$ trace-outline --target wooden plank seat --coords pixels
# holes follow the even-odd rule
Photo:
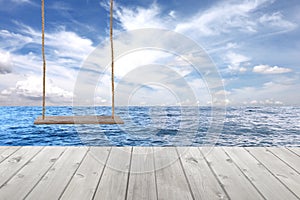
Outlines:
[[[102,116],[94,115],[90,115],[88,116],[45,116],[44,120],[42,117],[42,116],[37,117],[37,118],[34,122],[34,124],[38,125],[49,124],[124,124],[123,120],[118,116],[113,116],[115,117],[109,116]]]

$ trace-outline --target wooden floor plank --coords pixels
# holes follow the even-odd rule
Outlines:
[[[132,159],[130,173],[128,189],[127,194],[127,199],[130,200],[139,200],[143,199],[152,200],[157,199],[156,193],[157,195],[156,189],[154,161],[153,150],[151,147],[147,148],[141,147],[133,147],[132,155]]]
[[[291,190],[296,195],[300,198],[300,189],[299,191],[300,185],[300,175],[295,171],[271,153],[271,152],[264,148],[259,148],[247,147],[246,150],[248,151],[271,172],[275,176]]]
[[[158,199],[163,200],[168,200],[173,199],[171,200],[193,199],[190,189],[182,168],[180,162],[179,157],[176,151],[175,147],[167,147],[163,148],[156,147],[154,150],[154,156],[156,172]]]
[[[54,163],[59,157],[62,153],[66,147],[46,147],[39,153],[26,165],[11,179],[2,187],[0,191],[0,195],[1,199],[17,200],[22,199],[26,196],[35,185],[42,177]]]
[[[87,154],[85,158],[82,162],[76,173],[73,177],[70,183],[67,187],[65,191],[60,199],[64,200],[79,200],[92,199],[94,193],[96,189],[98,181],[99,180],[103,170],[106,163],[107,158],[112,147],[91,147]]]
[[[228,148],[224,147],[225,152],[228,154],[233,161],[243,172],[248,178],[258,189],[263,195],[267,199],[278,200],[287,199],[291,200],[295,200],[298,198],[292,193],[259,162],[245,150],[243,148],[233,147]]]
[[[228,199],[226,194],[218,182],[216,178],[201,154],[197,147],[192,147],[188,148],[184,147],[177,147],[183,166],[184,170],[186,174],[192,190],[195,199],[212,199],[210,200],[219,199]]]
[[[8,146],[0,146],[0,158],[2,153],[3,152],[9,148]]]
[[[6,182],[16,173],[28,162],[40,151],[41,151],[43,147],[32,147],[26,146],[21,148],[12,154],[0,164],[0,190]]]
[[[115,199],[113,200],[125,199],[127,187],[129,168],[130,168],[131,156],[132,147],[115,147],[112,149],[102,176],[99,185],[95,194],[94,199]]]
[[[218,147],[213,148],[213,150],[207,147],[208,148],[204,147],[200,149],[208,162],[214,172],[217,176],[219,180],[222,184],[230,198],[230,199],[234,199],[238,200],[243,199],[254,199],[252,200],[264,199],[254,186],[251,183],[235,165],[231,159],[226,155],[222,148]]]
[[[66,150],[45,175],[41,180],[29,194],[25,199],[41,199],[45,200],[49,199],[58,199],[62,193],[65,187],[68,183],[77,169],[86,153],[88,147],[68,147]]]
[[[300,148],[290,147],[288,149],[300,157]]]
[[[17,150],[21,148],[22,147],[17,146],[13,146],[11,147],[5,147],[1,148],[0,159],[0,163],[4,161],[6,159],[12,154],[17,151]]]
[[[271,151],[272,153],[278,157],[295,170],[300,174],[300,160],[299,156],[298,156],[287,149],[283,147],[267,147],[267,150]]]

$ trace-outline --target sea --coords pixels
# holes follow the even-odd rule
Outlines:
[[[20,106],[16,107],[0,106],[0,146],[17,146],[21,145],[46,146],[67,146],[71,145],[78,146],[86,145],[91,146],[209,146],[213,145],[218,146],[239,146],[248,147],[277,146],[300,147],[300,107],[251,107],[247,106],[239,107],[228,107],[224,109],[205,107],[150,106],[144,107],[139,106],[117,107],[115,113],[123,119],[124,124],[112,125],[34,125],[35,118],[41,115],[41,107]],[[47,107],[46,112],[47,115],[88,115],[94,114],[101,115],[110,115],[111,111],[110,107],[81,107],[63,106],[61,107]]]

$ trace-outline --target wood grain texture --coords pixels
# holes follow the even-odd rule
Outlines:
[[[0,151],[0,163],[6,159],[12,154],[17,151],[17,150],[21,148],[22,147],[17,146],[13,146],[11,147],[2,147]]]
[[[191,186],[191,189],[194,195],[195,199],[228,199],[227,195],[218,182],[213,173],[210,169],[204,158],[197,147],[192,147],[188,148],[184,147],[177,147],[183,166],[185,172],[188,180]]]
[[[291,167],[300,174],[300,160],[298,155],[296,155],[287,149],[283,147],[275,147],[277,148],[272,147],[268,147],[267,150],[268,150],[274,154],[274,155],[278,157],[288,165]]]
[[[77,169],[86,153],[87,149],[86,147],[77,147],[73,148],[69,146],[62,155],[49,170],[43,177],[33,190],[29,193],[26,199],[41,199],[45,200],[58,199],[61,195],[70,180]]]
[[[132,159],[130,173],[128,189],[127,194],[127,199],[130,200],[132,199],[137,200],[143,199],[152,200],[157,199],[155,176],[154,159],[153,150],[150,146],[150,148],[137,147],[133,147],[132,155]]]
[[[288,149],[289,150],[300,157],[300,148],[290,147],[286,149]]]
[[[23,199],[38,182],[49,169],[61,155],[65,149],[65,147],[46,147],[40,152],[26,165],[11,179],[2,187],[0,191],[0,195],[1,199],[16,200]]]
[[[262,194],[266,199],[278,200],[287,199],[291,200],[295,200],[298,198],[294,194],[289,191],[279,180],[275,177],[259,162],[245,150],[241,148],[233,147],[235,148],[226,148],[225,146],[224,151],[229,155],[232,160],[241,170],[248,178],[256,187]],[[263,148],[260,149],[263,150]]]
[[[124,199],[126,195],[128,178],[130,166],[131,158],[131,153],[132,147],[114,147],[111,151],[110,155],[107,161],[107,164],[105,168],[99,184],[97,190],[95,194],[94,199],[113,199],[115,200]]]
[[[56,124],[124,124],[123,120],[118,116],[114,116],[114,118],[111,117],[113,116],[45,116],[45,119],[41,119],[43,118],[40,116],[34,121],[34,124],[38,125],[42,125],[49,124],[47,125]]]
[[[98,147],[100,148],[91,147],[83,161],[67,187],[61,198],[62,199],[70,200],[68,199],[76,200],[91,199],[96,190],[98,181],[104,169],[106,162],[108,156],[111,148],[109,147]]]
[[[300,178],[298,173],[300,157],[297,153],[299,148],[269,148],[213,147],[103,147],[0,147],[0,153],[2,161],[0,161],[0,200],[30,199],[129,199],[219,199],[292,199],[299,199]]]
[[[295,194],[299,199],[300,197],[300,189],[299,191],[300,185],[300,176],[296,171],[291,168],[285,163],[278,158],[265,148],[261,148],[247,147],[246,150],[248,151],[261,163],[278,179]]]
[[[155,147],[154,154],[156,173],[157,185],[158,195],[158,199],[165,200],[173,199],[171,200],[193,199],[188,183],[180,163],[179,157],[176,151],[175,147],[171,147],[159,148]]]
[[[35,147],[33,148],[31,147],[26,146],[21,148],[12,154],[0,164],[0,188],[2,188],[7,181],[13,176],[25,165],[40,151],[44,148],[42,147]]]
[[[206,157],[205,157],[207,161],[216,175],[218,179],[221,183],[229,195],[230,199],[249,199],[253,200],[264,199],[258,191],[244,175],[240,170],[233,162],[225,153],[222,148],[215,148],[208,153],[206,153],[206,148],[201,148],[201,150]]]

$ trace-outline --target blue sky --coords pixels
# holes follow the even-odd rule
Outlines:
[[[160,28],[174,31],[191,39],[204,49],[213,61],[221,75],[225,91],[213,91],[218,94],[226,94],[225,104],[232,105],[299,105],[300,99],[300,28],[300,4],[298,0],[232,0],[204,1],[190,0],[182,1],[178,0],[162,1],[158,0],[120,1],[116,0],[114,10],[114,29],[116,34],[143,28]],[[62,1],[46,0],[46,52],[48,69],[47,74],[47,87],[48,105],[68,104],[72,103],[74,87],[79,69],[96,47],[108,39],[109,22],[108,1],[90,0],[68,0]],[[40,45],[41,35],[40,0],[0,0],[0,105],[41,105],[41,79],[42,69]],[[161,52],[145,50],[125,56],[116,62],[116,79],[120,80],[136,66],[154,63],[165,64],[177,58]],[[140,105],[177,103],[170,93],[165,88],[152,85],[138,90],[132,98],[132,103]],[[191,69],[179,67],[173,62],[174,66],[179,74],[185,79],[196,94],[200,105],[209,105],[213,102],[210,91],[205,86],[205,81]],[[103,79],[99,81],[95,96],[95,102],[88,102],[109,106],[110,97],[109,72]],[[184,89],[177,84],[178,89],[184,96]],[[161,75],[164,70],[156,72],[153,76]],[[190,104],[187,96],[186,102],[177,102],[183,104]],[[119,66],[131,66],[125,69]],[[123,99],[121,95],[116,98]]]

